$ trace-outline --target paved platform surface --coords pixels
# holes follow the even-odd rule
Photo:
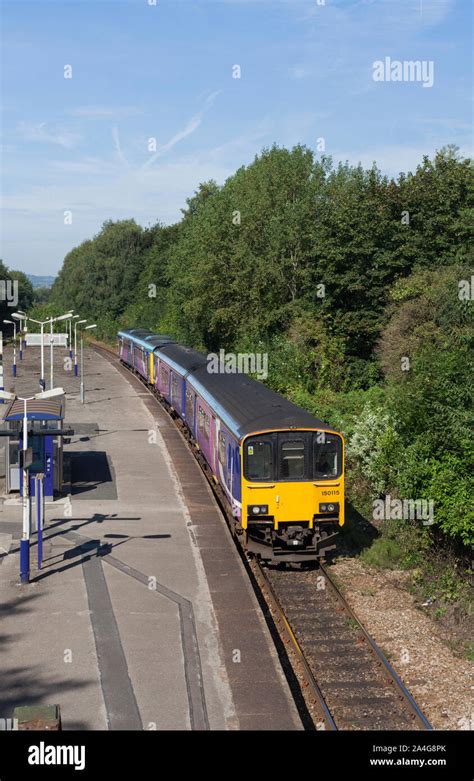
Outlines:
[[[0,717],[10,717],[16,705],[60,704],[64,729],[301,729],[301,723],[263,616],[213,494],[176,426],[141,384],[122,367],[89,349],[85,353],[86,404],[79,401],[79,382],[64,365],[65,349],[55,349],[55,384],[66,389],[66,424],[76,432],[65,449],[71,464],[70,493],[48,505],[42,570],[36,570],[36,543],[31,547],[32,583],[20,586],[18,540],[21,535],[21,507],[17,499],[5,497],[0,507],[0,649],[2,656],[0,683]],[[39,348],[27,348],[15,382],[10,371],[11,349],[4,356],[5,388],[26,396],[39,391]]]

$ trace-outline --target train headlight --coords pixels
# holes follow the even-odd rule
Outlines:
[[[319,512],[322,513],[332,513],[339,512],[339,503],[320,503],[319,506]]]
[[[268,513],[268,505],[249,505],[248,508],[248,514],[253,515],[267,515]]]

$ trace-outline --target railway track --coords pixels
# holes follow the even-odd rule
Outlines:
[[[310,570],[295,568],[264,567],[254,558],[247,563],[269,609],[274,625],[282,640],[300,686],[308,711],[317,730],[431,730],[432,727],[411,695],[376,643],[357,618],[331,577],[327,567]],[[208,467],[199,459],[204,472],[215,493],[232,531],[233,525],[223,501],[223,494],[213,480]],[[120,364],[116,353],[107,346],[91,342],[95,350],[103,352]],[[151,390],[138,373],[131,371],[159,402],[159,398]],[[188,434],[181,425],[182,434]]]
[[[432,727],[378,646],[357,618],[331,577],[326,566],[313,570],[264,568],[257,562],[252,562],[252,568],[269,607],[281,636],[286,637],[285,647],[291,646],[306,703],[318,729],[380,730],[430,730]]]

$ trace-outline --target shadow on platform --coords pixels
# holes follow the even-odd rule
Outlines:
[[[71,463],[71,493],[73,498],[93,499],[97,501],[117,499],[117,491],[114,470],[105,451],[91,451],[87,452],[77,451],[69,451],[68,456]]]

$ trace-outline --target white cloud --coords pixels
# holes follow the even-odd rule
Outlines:
[[[206,99],[202,109],[190,119],[184,128],[176,133],[167,143],[157,149],[157,150],[146,162],[141,168],[145,169],[149,168],[157,159],[165,154],[173,148],[176,144],[196,131],[201,124],[206,111],[211,107],[216,97],[220,94],[220,90],[211,93]]]
[[[114,146],[116,151],[117,157],[122,164],[128,167],[129,164],[123,153],[121,146],[118,128],[114,126],[112,129],[112,135]]]
[[[395,29],[406,29],[438,25],[446,18],[455,4],[456,0],[395,0],[351,0],[344,6],[337,6],[328,2],[323,5],[312,3],[306,10],[304,15],[300,17],[301,21],[314,20],[321,26],[337,21],[338,26],[363,26],[374,25],[373,29],[387,23]]]
[[[105,161],[97,157],[87,156],[79,160],[51,160],[47,161],[47,170],[62,174],[76,174],[99,175],[101,176],[115,174],[117,167],[115,162],[111,162]]]
[[[48,128],[47,123],[30,123],[21,121],[18,125],[17,129],[23,140],[44,143],[49,143],[61,146],[68,149],[75,147],[81,141],[82,137],[79,133],[69,131],[63,128],[57,127]]]
[[[290,76],[295,79],[300,80],[298,79],[303,79],[311,75],[311,71],[308,67],[300,65],[297,65],[290,67],[289,72]]]
[[[123,106],[88,105],[84,106],[81,106],[68,110],[67,113],[72,116],[85,119],[115,119],[133,116],[137,116],[143,113],[143,112],[140,108],[132,106]]]

